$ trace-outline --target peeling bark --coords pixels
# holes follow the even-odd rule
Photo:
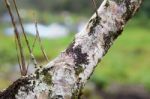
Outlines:
[[[7,89],[0,93],[0,99],[76,99],[80,98],[80,93],[85,84],[93,72],[95,68],[98,63],[107,52],[115,40],[121,33],[123,30],[124,26],[128,20],[132,17],[140,6],[142,0],[104,0],[100,7],[98,9],[98,15],[94,14],[89,21],[83,30],[75,36],[73,43],[69,44],[71,45],[55,59],[42,68],[37,68],[35,72],[35,73],[19,79],[11,85]]]

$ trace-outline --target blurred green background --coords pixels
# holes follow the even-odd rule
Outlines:
[[[134,18],[131,19],[126,26],[121,36],[116,40],[114,44],[110,49],[107,55],[103,58],[102,62],[98,65],[89,82],[89,86],[85,88],[84,92],[89,98],[87,99],[150,99],[150,57],[149,59],[150,53],[150,0],[145,0],[141,8]],[[39,24],[41,25],[39,29],[43,30],[43,33],[40,32],[43,46],[44,46],[49,59],[53,59],[62,51],[66,48],[73,39],[73,36],[81,29],[91,16],[94,12],[94,8],[90,0],[35,0],[17,0],[18,7],[24,24],[32,31],[27,31],[31,46],[35,37],[33,32],[34,30],[33,23],[36,18]],[[4,0],[0,0],[0,88],[1,90],[5,88],[18,78],[20,75],[17,63],[17,57],[14,40],[14,37],[12,33],[12,27],[9,15],[4,3]],[[39,63],[42,65],[46,63],[44,58],[37,43],[34,50],[34,54]],[[28,62],[29,54],[26,47],[24,47],[25,52]],[[53,33],[53,31],[55,35],[50,35],[44,34],[44,31]],[[11,4],[12,8],[14,12],[14,16],[16,16],[12,2]],[[32,63],[29,71],[32,72],[33,68]],[[97,0],[99,5],[102,0],[101,0]],[[58,32],[57,30],[63,31],[63,33]],[[131,98],[127,97],[134,96]],[[17,17],[16,20],[18,22]]]

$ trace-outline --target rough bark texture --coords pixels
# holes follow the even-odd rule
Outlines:
[[[94,70],[94,69],[98,63],[107,52],[113,43],[114,40],[120,35],[123,30],[124,26],[128,20],[132,17],[140,6],[142,0],[104,0],[100,7],[98,9],[98,15],[94,14],[85,27],[82,31],[75,36],[74,40],[67,49],[63,52],[55,59],[46,65],[45,67],[36,69],[35,73],[26,77],[23,77],[19,79],[15,82],[9,87],[7,89],[0,93],[0,99],[77,99],[80,97],[80,93],[81,89],[82,89]]]

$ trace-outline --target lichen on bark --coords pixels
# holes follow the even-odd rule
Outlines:
[[[19,79],[11,85],[7,89],[0,93],[0,99],[74,99],[79,98],[82,89],[93,72],[95,68],[98,63],[103,57],[107,52],[108,50],[112,45],[116,38],[120,35],[123,30],[124,26],[128,20],[132,17],[140,6],[142,0],[104,0],[100,7],[97,9],[98,15],[94,14],[83,30],[77,34],[76,35],[73,42],[69,47],[56,58],[47,64],[46,66],[36,69],[35,73]]]

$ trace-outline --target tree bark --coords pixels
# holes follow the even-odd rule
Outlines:
[[[124,26],[128,20],[132,17],[140,6],[142,1],[143,0],[104,0],[100,7],[97,9],[98,15],[94,14],[80,33],[76,34],[74,40],[67,49],[63,52],[56,58],[45,66],[40,68],[40,67],[36,69],[35,73],[32,74],[25,77],[22,77],[16,81],[5,90],[4,91],[0,93],[0,99],[76,99],[80,98],[80,93],[85,84],[90,77],[94,70],[96,66],[107,52],[115,40],[121,33],[123,30]]]

